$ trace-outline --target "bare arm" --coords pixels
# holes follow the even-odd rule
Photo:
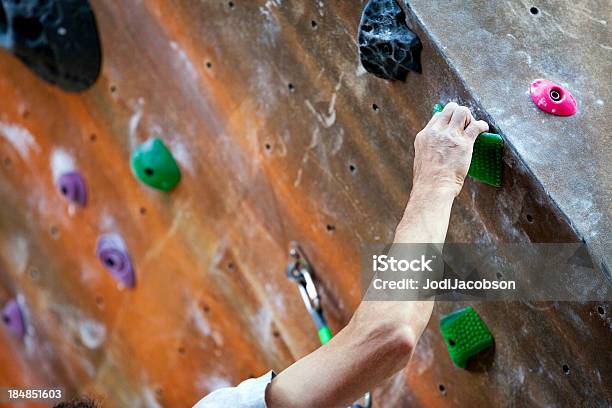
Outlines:
[[[417,342],[428,322],[433,308],[433,301],[391,302],[363,301],[348,324],[330,342],[296,362],[278,375],[269,386],[266,397],[269,408],[322,406],[329,407],[345,407],[385,379],[405,367]],[[402,219],[397,227],[394,241],[398,243],[443,243],[447,232],[451,209],[454,198],[459,193],[468,170],[474,141],[478,134],[489,129],[483,121],[475,121],[467,108],[449,103],[441,113],[437,113],[423,130],[416,136],[413,189]]]

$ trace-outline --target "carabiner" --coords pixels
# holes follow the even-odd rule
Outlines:
[[[319,313],[322,313],[321,306],[320,297],[314,283],[312,269],[307,259],[296,242],[291,242],[290,247],[289,254],[292,259],[289,263],[287,269],[287,276],[292,280],[298,283],[301,296],[308,311],[311,312],[315,311]]]

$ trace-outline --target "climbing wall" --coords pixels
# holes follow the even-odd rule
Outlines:
[[[92,0],[102,47],[102,71],[94,86],[81,93],[68,93],[38,78],[23,63],[6,51],[0,53],[0,304],[17,297],[24,311],[27,328],[22,340],[0,329],[0,384],[25,387],[62,386],[70,396],[83,393],[100,397],[106,407],[188,407],[207,393],[273,369],[278,372],[320,344],[295,285],[285,277],[290,242],[297,241],[314,266],[325,312],[334,333],[346,325],[360,299],[360,248],[371,242],[389,242],[410,193],[414,137],[431,115],[431,106],[440,99],[466,102],[478,116],[493,121],[441,52],[419,19],[409,11],[408,22],[422,41],[422,74],[409,73],[405,82],[388,82],[367,73],[359,62],[356,40],[362,2],[146,0],[138,1]],[[495,348],[468,371],[453,367],[438,329],[439,315],[458,308],[456,303],[439,303],[407,370],[373,390],[374,406],[606,406],[611,402],[609,304],[537,303],[472,303],[495,336]],[[580,242],[581,238],[510,144],[504,154],[504,187],[499,189],[469,180],[454,207],[448,238],[455,242]],[[130,169],[130,156],[142,141],[161,138],[176,160],[182,176],[174,191],[161,192],[139,182]],[[129,253],[136,279],[133,289],[119,284],[95,255],[98,238],[104,234],[118,234]],[[56,186],[57,178],[67,170],[79,170],[88,189],[84,208],[67,201]]]

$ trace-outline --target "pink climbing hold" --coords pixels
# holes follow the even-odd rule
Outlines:
[[[530,86],[530,92],[532,101],[542,110],[553,115],[564,116],[570,116],[576,113],[577,109],[577,104],[575,99],[571,93],[563,87],[548,80],[544,79],[535,79]]]
[[[21,339],[25,334],[25,325],[22,313],[20,307],[18,303],[15,299],[8,301],[2,310],[2,319],[3,323],[7,329],[17,337]]]

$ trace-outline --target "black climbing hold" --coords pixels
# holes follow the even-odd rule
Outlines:
[[[359,30],[359,43],[360,59],[363,66],[367,71],[381,78],[391,80],[405,80],[408,71],[421,72],[420,55],[422,47],[420,40],[408,27],[406,23],[406,16],[404,12],[395,0],[370,0],[366,5],[362,14]]]
[[[87,0],[0,0],[0,47],[7,49],[43,79],[67,91],[81,91],[91,86],[96,80],[99,74],[101,65],[101,49],[94,14]]]

